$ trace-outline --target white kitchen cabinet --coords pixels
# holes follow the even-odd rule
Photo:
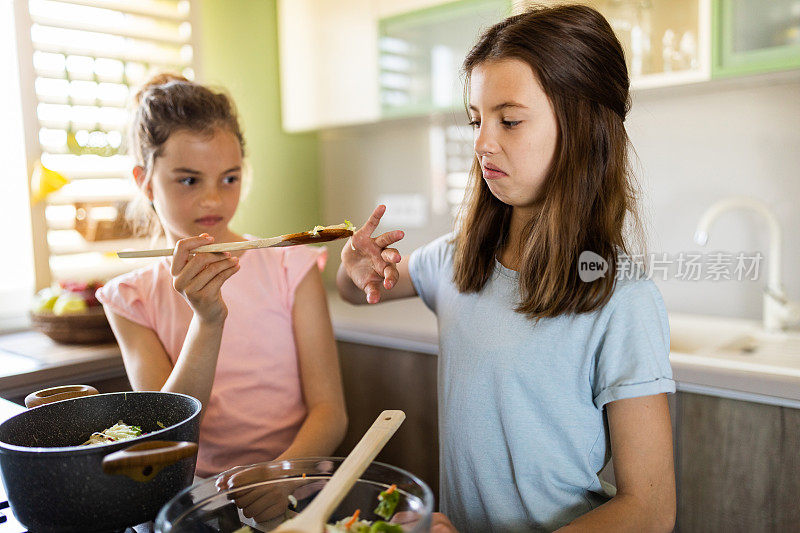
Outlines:
[[[633,90],[649,89],[708,81],[711,77],[711,56],[712,0],[571,0],[575,3],[587,5],[599,11],[608,21],[623,47]],[[527,0],[513,0],[513,13],[523,12],[531,2]],[[541,0],[542,5],[557,5],[563,2],[556,0]]]
[[[607,19],[614,30],[624,49],[633,90],[646,89],[708,81],[711,77],[711,38],[712,12],[711,0],[589,0],[584,2],[600,11]]]
[[[278,25],[283,127],[288,132],[308,131],[328,127],[375,122],[380,117],[378,86],[378,55],[376,5],[374,0],[278,0]]]
[[[295,132],[374,122],[384,118],[424,115],[432,112],[460,108],[461,89],[458,71],[461,60],[482,29],[511,12],[517,12],[530,3],[525,0],[278,0],[278,11],[283,126],[286,131]],[[606,16],[625,48],[633,89],[637,90],[701,82],[711,79],[711,0],[574,0],[593,6]],[[404,46],[406,51],[386,48],[388,42]],[[545,5],[556,0],[541,0]]]
[[[459,75],[462,62],[482,32],[509,15],[511,6],[509,0],[458,0],[381,18],[379,25],[380,96],[382,116],[387,118],[429,114],[433,112],[446,112],[463,109],[464,104],[463,81]]]
[[[374,0],[377,7],[377,14],[379,18],[384,18],[441,5],[452,3],[459,0]]]
[[[460,3],[453,0],[278,0],[278,24],[283,128],[288,132],[300,132],[332,127],[374,122],[381,118],[378,28],[380,20],[440,5]]]

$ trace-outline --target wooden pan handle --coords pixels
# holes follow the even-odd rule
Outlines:
[[[197,453],[198,446],[195,442],[177,441],[162,441],[157,440],[143,442],[105,456],[102,462],[102,469],[106,474],[115,475],[125,475],[136,481],[145,482],[150,480],[164,468]]]
[[[58,401],[85,396],[98,395],[98,389],[88,385],[65,385],[43,389],[29,394],[25,399],[25,404],[27,408],[33,408],[42,405]]]

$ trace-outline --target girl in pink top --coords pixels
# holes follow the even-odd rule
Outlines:
[[[110,281],[97,292],[117,338],[133,389],[181,392],[198,398],[204,406],[196,474],[206,477],[234,466],[281,458],[330,455],[344,436],[346,417],[337,354],[320,273],[326,258],[324,249],[297,246],[230,253],[191,253],[194,248],[210,243],[246,240],[227,227],[239,204],[244,142],[232,103],[227,97],[180,77],[161,75],[150,81],[137,96],[137,109],[132,128],[132,146],[136,161],[133,177],[148,201],[145,210],[153,219],[145,225],[160,227],[175,252],[173,256]]]

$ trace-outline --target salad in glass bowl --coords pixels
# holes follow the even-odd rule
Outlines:
[[[155,531],[159,533],[214,532],[237,533],[270,531],[303,510],[313,499],[342,462],[344,458],[307,458],[293,460],[268,462],[234,468],[183,490],[161,509],[155,523]],[[429,531],[433,504],[433,495],[429,487],[413,474],[393,466],[373,461],[330,516],[324,533],[420,533]]]

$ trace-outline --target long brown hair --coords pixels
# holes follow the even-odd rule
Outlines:
[[[154,76],[141,87],[132,101],[135,108],[130,128],[130,145],[135,164],[145,169],[146,179],[150,179],[156,158],[163,153],[163,147],[170,135],[180,130],[211,134],[218,128],[226,129],[236,136],[244,157],[244,140],[233,101],[225,92],[215,92],[202,85],[175,74],[163,73]],[[157,235],[163,230],[150,202],[141,194],[128,208],[126,215],[137,235]]]
[[[579,5],[563,5],[554,7],[531,7],[527,12],[510,17],[488,29],[469,53],[463,64],[467,92],[471,71],[480,63],[510,59],[520,60],[530,65],[551,102],[556,116],[558,135],[554,156],[537,200],[537,213],[527,224],[519,243],[507,243],[512,208],[493,196],[483,179],[477,157],[473,160],[467,196],[459,216],[455,240],[454,281],[461,292],[479,292],[491,277],[497,256],[506,245],[518,246],[521,251],[519,274],[520,301],[516,310],[532,318],[553,317],[566,313],[592,312],[607,302],[614,289],[619,253],[628,253],[629,247],[624,236],[626,221],[641,235],[641,227],[635,210],[636,186],[628,160],[629,141],[623,122],[630,108],[629,81],[623,50],[607,21],[594,9]],[[577,259],[583,250],[592,251],[605,259],[610,267],[605,276],[592,282],[580,281]]]

